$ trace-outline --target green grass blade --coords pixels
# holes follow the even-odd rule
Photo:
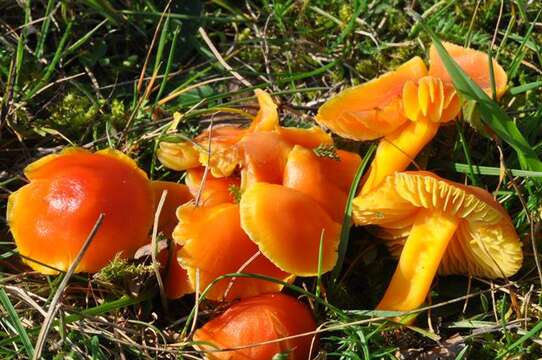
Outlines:
[[[374,143],[367,151],[360,165],[357,170],[349,192],[344,212],[343,224],[342,225],[338,250],[338,257],[337,262],[333,270],[332,275],[333,281],[336,282],[341,272],[349,241],[350,231],[351,228],[352,202],[357,192],[357,189],[363,175],[376,149],[376,145]]]
[[[53,58],[45,70],[45,73],[35,86],[26,94],[26,98],[29,99],[37,92],[39,91],[42,86],[45,86],[53,74],[61,58],[64,53],[65,46],[71,33],[73,23],[69,22],[63,35],[59,42],[58,46],[53,57]]]
[[[35,54],[36,58],[41,58],[43,51],[45,40],[49,31],[50,24],[52,16],[51,17],[51,12],[55,3],[56,2],[52,0],[48,0],[46,10],[44,16],[44,20],[42,24],[37,44]]]
[[[537,335],[542,329],[542,321],[537,323],[534,327],[516,341],[509,346],[502,352],[497,356],[497,360],[502,358],[507,354],[524,343],[525,342],[530,339],[537,336]]]
[[[535,81],[530,83],[529,83],[511,88],[509,91],[510,94],[514,96],[517,95],[524,93],[531,90],[535,90],[541,88],[542,86],[542,81]]]
[[[472,164],[453,163],[451,166],[454,170],[460,173],[468,174],[472,171],[475,175],[480,175],[499,176],[501,170],[497,167],[481,166]],[[538,178],[542,177],[542,171],[533,171],[514,169],[506,169],[515,177],[519,177]]]
[[[0,302],[7,313],[10,320],[12,324],[15,328],[28,356],[28,358],[32,358],[34,353],[34,349],[27,332],[23,326],[20,320],[16,311],[8,297],[4,289],[0,288]]]

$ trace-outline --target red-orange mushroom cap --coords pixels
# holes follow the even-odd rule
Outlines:
[[[316,328],[316,324],[312,314],[308,307],[292,297],[277,293],[248,298],[233,305],[221,315],[208,322],[194,333],[194,340],[198,343],[197,348],[205,352],[205,357],[210,360],[270,360],[275,355],[280,353],[287,354],[288,360],[304,360],[310,358],[311,350],[317,348],[318,344],[316,335],[294,336],[314,332]],[[264,342],[271,342],[258,346],[250,346]],[[226,351],[236,347],[241,349]]]
[[[280,185],[264,183],[257,183],[248,187],[243,194],[240,203],[241,223],[243,228],[253,242],[257,244],[261,252],[279,268],[289,273],[304,276],[313,276],[318,274],[319,255],[320,243],[322,238],[322,251],[321,268],[322,272],[330,271],[336,263],[341,225],[330,216],[315,199],[305,193]],[[304,252],[301,257],[300,251]]]
[[[199,272],[199,285],[201,292],[218,277],[222,275],[239,272],[263,275],[284,281],[289,280],[291,275],[281,270],[260,253],[257,246],[251,241],[240,226],[239,211],[238,204],[225,203],[209,207],[197,207],[190,205],[179,208],[177,214],[179,222],[173,234],[175,241],[183,247],[178,251],[178,259],[182,267],[187,270],[192,286],[196,288]],[[283,285],[274,282],[253,278],[240,277],[235,279],[226,278],[216,282],[207,294],[207,298],[214,300],[228,300],[247,297],[265,293],[280,291]]]
[[[126,155],[111,149],[103,150],[93,153],[77,148],[69,148],[60,153],[47,156],[29,165],[25,170],[25,175],[31,182],[11,194],[8,200],[7,219],[19,252],[27,264],[35,270],[45,274],[56,274],[56,270],[65,271],[72,263],[97,220],[100,213],[105,213],[105,219],[77,268],[76,272],[97,272],[119,253],[125,258],[132,256],[136,250],[147,242],[149,230],[152,224],[154,203],[153,191],[145,173],[137,167],[136,163]]]

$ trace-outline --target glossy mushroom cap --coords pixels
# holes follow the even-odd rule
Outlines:
[[[289,296],[277,293],[258,296],[243,300],[233,305],[225,312],[207,323],[194,333],[194,340],[201,343],[196,347],[205,352],[205,357],[210,360],[269,360],[279,353],[288,354],[288,360],[302,360],[309,359],[314,335],[302,336],[257,346],[250,345],[289,337],[295,335],[316,331],[316,324],[310,309],[296,299]],[[231,351],[221,351],[219,350],[246,346],[245,348]],[[317,337],[312,347],[317,348]]]
[[[297,190],[310,196],[314,199],[325,209],[335,222],[342,223],[344,216],[344,210],[350,187],[353,178],[361,160],[359,155],[349,152],[340,150],[336,151],[337,159],[318,157],[312,150],[296,145],[289,153],[285,167],[283,183],[286,187]]]
[[[101,212],[105,214],[104,220],[78,267],[76,272],[97,272],[119,253],[124,257],[131,257],[136,250],[147,242],[147,236],[152,223],[154,195],[149,180],[143,171],[138,168],[135,162],[125,155],[117,151],[109,149],[91,153],[82,149],[71,148],[56,154],[47,156],[29,165],[25,170],[25,175],[31,182],[10,195],[8,202],[7,219],[18,249],[25,262],[35,270],[45,274],[56,274],[55,268],[64,272],[72,263]]]
[[[322,262],[322,272],[330,271],[336,263],[340,231],[341,227],[340,223],[334,221],[324,208],[312,197],[302,192],[279,185],[264,183],[256,183],[245,190],[241,199],[240,206],[241,221],[242,227],[251,240],[258,245],[261,252],[279,268],[291,274],[306,276],[313,276],[318,274],[320,239],[323,238]]]
[[[509,216],[485,190],[448,181],[428,172],[403,172],[388,176],[381,185],[370,192],[353,199],[353,220],[358,225],[378,225],[381,229],[380,236],[387,241],[395,254],[400,253],[399,264],[379,308],[387,310],[413,310],[423,303],[437,270],[442,274],[461,274],[494,278],[508,277],[516,273],[521,267],[523,258],[520,241]]]
[[[415,57],[396,69],[364,84],[344,90],[321,106],[316,117],[317,121],[342,137],[361,141],[376,139],[391,133],[407,121],[403,113],[401,97],[403,86],[409,81],[416,81],[427,74],[427,69],[422,59]]]
[[[353,203],[353,220],[358,225],[380,225],[385,240],[391,241],[390,246],[395,247],[403,243],[413,222],[413,216],[420,209],[440,211],[460,219],[458,228],[448,247],[440,265],[440,274],[461,274],[497,278],[511,276],[517,272],[521,266],[523,258],[520,241],[508,214],[485,190],[448,181],[428,172],[402,172],[388,177],[381,186],[365,196],[356,198]],[[403,231],[403,236],[392,239],[386,239],[387,229]]]
[[[197,279],[197,274],[199,271],[199,287],[201,292],[218,277],[225,274],[241,272],[259,274],[285,281],[290,278],[290,274],[283,272],[267,259],[264,255],[260,254],[257,246],[252,242],[241,228],[239,216],[239,207],[235,204],[226,203],[208,207],[196,207],[192,205],[187,205],[178,209],[177,214],[179,222],[173,234],[173,238],[181,247],[177,254],[179,262],[183,268],[187,270],[192,287],[196,289]],[[214,300],[230,300],[252,296],[264,293],[280,291],[283,285],[272,282],[253,278],[226,278],[216,283],[207,294],[207,298]]]

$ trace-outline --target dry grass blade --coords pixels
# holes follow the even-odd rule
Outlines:
[[[160,272],[160,264],[157,258],[158,252],[158,244],[157,240],[159,219],[168,191],[164,190],[161,195],[155,214],[152,234],[151,249],[151,253],[153,268],[157,281],[159,288],[162,305],[165,311],[167,312],[167,301],[166,294],[164,286]]]
[[[244,85],[248,87],[252,87],[252,84],[249,82],[233,69],[224,59],[220,54],[208,36],[204,29],[200,27],[198,30],[203,39],[219,63],[226,69],[238,80]]]
[[[72,276],[87,250],[104,220],[105,214],[101,213],[98,217],[96,222],[75,259],[68,269],[61,282],[51,302],[46,316],[39,333],[35,348],[35,351],[32,359],[35,360],[40,359],[47,335],[57,311],[59,310],[59,302],[64,290],[67,285],[70,278]]]

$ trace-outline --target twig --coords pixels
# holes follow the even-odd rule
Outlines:
[[[47,335],[57,311],[59,310],[60,306],[59,301],[70,278],[72,276],[87,250],[90,245],[103,221],[105,215],[104,213],[100,213],[95,224],[91,230],[87,238],[83,244],[79,252],[73,262],[68,269],[57,290],[50,304],[48,311],[39,333],[35,348],[34,357],[31,359],[36,360],[40,359]]]
[[[203,39],[219,63],[235,77],[239,81],[244,85],[248,87],[252,87],[252,84],[245,79],[238,73],[228,64],[226,62],[220,54],[208,36],[204,29],[201,26],[198,30]]]
[[[165,312],[168,312],[167,300],[164,286],[160,272],[160,265],[157,259],[158,246],[157,237],[159,220],[160,216],[168,191],[164,190],[158,203],[154,218],[154,222],[153,227],[151,245],[151,255],[153,268],[157,281],[159,289],[161,301]]]

